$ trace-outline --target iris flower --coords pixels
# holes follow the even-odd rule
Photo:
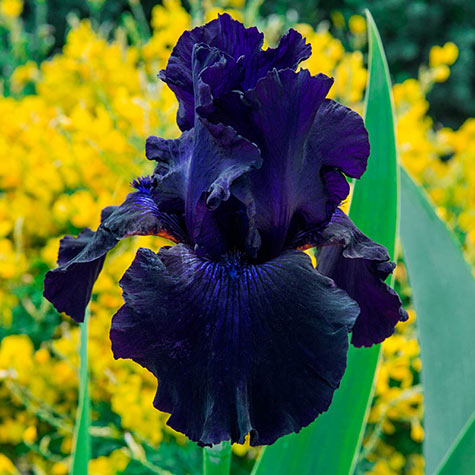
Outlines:
[[[171,414],[167,424],[203,446],[227,440],[242,443],[249,432],[251,445],[270,444],[283,435],[300,430],[328,408],[345,370],[349,336],[356,347],[376,345],[392,334],[396,323],[407,318],[397,294],[384,282],[394,268],[385,248],[364,235],[338,207],[350,191],[345,176],[358,179],[364,173],[369,153],[368,135],[360,115],[326,97],[334,80],[321,73],[313,77],[306,69],[296,70],[300,62],[310,56],[312,50],[299,33],[289,29],[275,49],[262,50],[263,36],[256,28],[247,28],[226,14],[208,24],[182,33],[160,78],[174,91],[179,103],[177,121],[182,133],[178,139],[147,138],[146,156],[157,163],[153,175],[134,180],[134,189],[120,206],[106,207],[96,233],[86,228],[77,238],[67,236],[61,240],[57,268],[46,274],[44,295],[61,311],[82,322],[96,280],[108,252],[123,238],[134,235],[166,236],[177,244],[161,248],[158,253],[142,247],[120,281],[125,303],[113,317],[110,334],[114,358],[130,358],[152,372],[159,382],[153,406]],[[317,268],[303,249],[316,247]]]

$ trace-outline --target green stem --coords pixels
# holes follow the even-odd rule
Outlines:
[[[90,399],[88,385],[87,337],[88,333],[88,322],[89,312],[87,308],[84,322],[80,324],[80,359],[79,402],[76,422],[74,431],[71,475],[88,475],[88,466],[91,454],[91,442],[89,430],[90,424]]]
[[[204,475],[226,475],[230,474],[231,458],[232,453],[231,449],[231,445],[229,441],[226,441],[212,447],[205,447],[203,450],[203,471]]]

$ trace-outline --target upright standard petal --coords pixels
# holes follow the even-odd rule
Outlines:
[[[249,59],[243,71],[243,76],[240,89],[244,91],[254,88],[258,80],[263,77],[270,71],[274,69],[280,70],[283,69],[296,69],[299,63],[310,57],[311,53],[311,45],[307,43],[300,33],[290,28],[287,33],[283,35],[276,48],[269,48],[263,51],[260,51]]]
[[[242,442],[249,431],[252,445],[271,444],[280,436],[299,430],[313,421],[318,414],[327,410],[345,369],[349,333],[359,311],[358,305],[343,291],[313,268],[307,255],[299,251],[289,251],[262,265],[249,265],[240,254],[230,254],[219,262],[197,257],[188,246],[178,245],[171,248],[162,248],[157,255],[148,249],[140,249],[132,265],[121,280],[125,304],[113,318],[111,333],[112,346],[115,358],[131,358],[153,372],[159,382],[154,404],[158,409],[171,413],[168,424],[204,446],[225,441]]]
[[[339,287],[347,292],[359,305],[361,311],[353,328],[351,343],[357,347],[363,346],[368,347],[381,342],[389,336],[393,334],[395,325],[400,321],[405,321],[408,317],[407,313],[402,307],[401,300],[395,291],[385,283],[386,278],[394,271],[395,264],[389,260],[389,255],[384,247],[372,241],[361,232],[344,213],[338,210],[325,230],[321,234],[319,245],[316,252],[317,262],[317,269],[323,274],[333,279]]]
[[[188,130],[194,126],[194,92],[192,58],[194,45],[203,44],[213,47],[228,55],[237,61],[240,57],[251,57],[259,51],[263,42],[263,34],[258,32],[257,28],[246,28],[239,22],[231,18],[227,13],[205,25],[183,33],[173,50],[166,69],[160,72],[159,77],[168,84],[177,97],[179,104],[179,109],[177,115],[177,122],[181,130]]]
[[[188,232],[199,253],[217,258],[231,248],[237,246],[241,248],[248,246],[250,241],[255,241],[255,231],[247,225],[236,233],[236,219],[241,221],[249,195],[241,192],[242,186],[238,185],[249,171],[260,167],[262,162],[260,152],[257,146],[238,134],[233,128],[222,124],[215,124],[202,117],[197,117],[194,129],[194,149],[188,169],[188,181],[185,210],[186,223]],[[193,74],[196,87],[195,102],[200,106],[212,102],[212,95],[210,86],[202,80],[203,71],[210,71],[212,66],[220,63],[223,56],[219,51],[206,45],[198,45],[193,50]],[[226,206],[219,208],[222,201],[227,201]]]
[[[323,229],[330,220],[334,211],[349,192],[349,187],[343,174],[358,178],[364,171],[369,153],[368,136],[361,117],[349,109],[325,98],[332,84],[333,80],[322,74],[312,77],[305,69],[296,73],[288,69],[280,71],[274,70],[258,81],[255,89],[242,93],[234,91],[215,101],[215,109],[208,119],[213,122],[227,124],[236,129],[238,133],[260,146],[264,164],[260,169],[249,174],[251,190],[256,202],[258,227],[263,240],[263,259],[274,257],[284,248],[292,248],[302,235]]]
[[[148,137],[146,147],[147,158],[158,161],[153,178],[153,193],[160,210],[168,212],[184,212],[190,244],[197,246],[197,250],[200,254],[218,257],[234,246],[245,248],[255,254],[260,241],[255,227],[252,223],[255,215],[252,197],[243,184],[243,176],[252,169],[260,167],[262,161],[259,149],[229,126],[211,123],[202,117],[198,117],[194,128],[184,132],[180,138],[173,140],[166,140],[155,137]],[[201,107],[212,105],[213,95],[226,81],[226,75],[222,76],[223,71],[231,64],[231,69],[235,64],[234,60],[217,49],[203,44],[193,46],[192,65],[192,74],[195,87],[195,102]],[[219,207],[222,201],[226,201],[226,206]]]
[[[46,274],[44,285],[44,295],[55,307],[60,312],[65,312],[75,320],[79,322],[83,321],[86,307],[91,297],[93,286],[102,268],[106,254],[123,238],[133,235],[158,235],[168,237],[176,241],[185,239],[177,217],[160,213],[150,194],[150,188],[151,184],[149,178],[134,182],[139,191],[129,194],[122,205],[106,208],[103,213],[102,222],[95,233],[88,229],[75,238],[67,236],[61,241],[58,261],[59,267]]]
[[[290,29],[281,39],[277,47],[262,51],[263,35],[255,28],[246,28],[227,14],[223,15],[205,25],[183,33],[173,51],[165,70],[161,71],[159,77],[168,84],[175,94],[179,103],[179,109],[177,115],[177,123],[182,130],[189,130],[194,126],[196,101],[196,78],[193,68],[193,49],[199,45],[204,45],[217,50],[229,60],[213,67],[220,72],[213,77],[219,77],[220,81],[215,84],[215,97],[235,89],[245,91],[254,87],[259,79],[273,69],[296,69],[299,63],[309,57],[311,53],[311,47],[297,31]],[[204,78],[205,83],[209,81]]]
[[[321,175],[322,162],[319,156],[310,156],[305,152],[309,149],[308,140],[317,112],[334,80],[322,75],[313,77],[306,71],[294,72],[288,69],[281,71],[274,70],[264,78],[259,80],[255,89],[245,93],[239,98],[235,92],[217,103],[217,114],[213,115],[209,120],[228,122],[242,135],[257,144],[261,150],[263,161],[262,168],[249,174],[250,188],[256,203],[257,225],[263,240],[261,258],[265,260],[277,256],[284,247],[295,215],[309,203],[313,206],[311,216],[306,217],[319,225],[328,222],[326,207],[327,194]]]

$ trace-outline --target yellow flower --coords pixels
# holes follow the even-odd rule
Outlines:
[[[442,64],[437,66],[434,70],[434,81],[437,82],[444,82],[449,78],[450,74],[450,69],[446,64]]]
[[[422,442],[424,439],[424,430],[422,426],[418,420],[411,422],[411,437],[414,441],[418,442]]]
[[[458,57],[459,52],[457,46],[452,42],[446,42],[442,47],[437,45],[431,48],[430,53],[429,60],[429,64],[431,68],[433,68],[442,65],[451,65],[455,62]]]
[[[66,475],[68,472],[68,467],[66,463],[62,462],[58,462],[54,463],[51,469],[51,474],[54,475]]]
[[[350,31],[354,34],[356,35],[360,35],[365,33],[366,31],[366,22],[365,18],[359,15],[355,15],[351,16],[348,23]]]
[[[423,475],[424,473],[425,460],[422,454],[411,454],[408,458],[408,462],[406,470],[407,475]]]
[[[8,458],[3,454],[0,453],[0,474],[3,475],[14,475],[18,473],[19,473],[9,458]]]
[[[125,469],[129,462],[130,458],[127,454],[123,449],[116,449],[108,456],[104,456],[91,460],[88,469],[88,473],[92,475],[114,475],[121,472]]]
[[[336,10],[331,12],[331,18],[333,25],[337,28],[343,28],[345,25],[345,21],[344,17],[340,11]]]
[[[429,58],[429,64],[431,68],[435,67],[441,64],[444,64],[444,55],[441,47],[437,45],[436,45],[431,48]]]
[[[34,61],[27,61],[25,64],[17,67],[12,74],[10,79],[11,83],[11,87],[14,92],[20,92],[27,83],[38,80],[39,78],[39,71],[37,66]]]
[[[28,426],[25,430],[23,434],[23,440],[27,443],[32,443],[36,441],[37,437],[37,431],[36,426]]]
[[[0,7],[0,13],[9,18],[17,18],[21,13],[23,9],[23,1],[19,0],[1,0]]]
[[[33,368],[33,362],[32,358],[33,354],[33,345],[30,339],[27,335],[12,335],[4,337],[0,344],[0,369],[7,370],[16,379],[21,383],[27,382],[29,378],[31,369]]]
[[[447,42],[443,47],[445,63],[449,65],[451,65],[455,62],[458,57],[459,51],[458,52],[458,47],[452,42]]]
[[[7,279],[14,277],[17,273],[16,256],[13,244],[10,240],[6,239],[0,239],[0,277]]]
[[[398,452],[395,452],[394,454],[390,456],[389,461],[389,465],[393,470],[397,471],[401,471],[405,464],[405,459],[403,455]]]

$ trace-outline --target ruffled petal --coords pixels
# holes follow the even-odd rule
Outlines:
[[[224,440],[243,443],[246,433],[251,433],[251,445],[270,444],[283,435],[299,430],[313,421],[318,414],[327,410],[345,369],[349,333],[359,311],[358,305],[343,291],[313,268],[307,255],[299,251],[288,251],[265,264],[249,265],[237,253],[217,262],[198,257],[187,246],[178,245],[171,248],[162,248],[158,255],[147,249],[140,249],[133,263],[121,280],[125,304],[113,318],[111,332],[112,346],[115,358],[131,358],[150,370],[158,378],[158,388],[154,403],[155,407],[171,414],[167,424],[203,445],[214,444]]]
[[[237,61],[241,57],[251,57],[260,50],[263,42],[263,35],[255,28],[246,28],[239,22],[231,18],[227,13],[205,25],[183,33],[173,50],[166,68],[159,75],[162,80],[167,83],[177,97],[179,104],[179,109],[177,115],[177,122],[181,130],[188,130],[194,126],[194,96],[192,58],[194,45],[203,44],[213,47]]]
[[[160,209],[169,212],[184,212],[190,242],[199,254],[217,258],[231,248],[236,247],[249,250],[250,254],[256,254],[260,241],[254,222],[255,210],[249,190],[244,186],[245,174],[261,165],[262,161],[259,149],[229,126],[212,123],[202,117],[198,117],[192,130],[184,132],[180,138],[173,140],[166,140],[155,137],[148,137],[146,147],[147,158],[158,161],[154,176],[154,197]],[[217,49],[204,44],[198,44],[193,47],[192,62],[193,79],[195,84],[195,102],[201,107],[212,105],[213,96],[226,80],[227,75],[221,76],[227,64],[235,64],[234,60]],[[222,201],[227,203],[220,207]]]
[[[95,233],[90,229],[86,228],[76,237],[71,236],[67,235],[60,240],[57,262],[57,266],[62,266],[77,256],[87,245]]]
[[[351,343],[357,347],[363,346],[368,347],[381,342],[388,337],[393,334],[395,325],[400,321],[405,321],[408,317],[407,313],[402,307],[401,300],[395,291],[384,282],[393,271],[396,265],[390,261],[386,248],[372,241],[361,232],[344,213],[338,210],[333,217],[330,223],[320,236],[320,242],[316,252],[317,262],[317,269],[323,274],[333,279],[338,286],[349,294],[359,305],[361,311],[353,328]]]
[[[359,179],[366,169],[370,148],[368,134],[361,116],[352,110],[330,99],[325,99],[317,112],[315,122],[312,128],[311,137],[309,141],[312,145],[312,153],[318,154],[325,166],[337,168],[348,176]]]
[[[289,241],[289,234],[295,233],[294,227],[324,225],[329,221],[332,213],[328,214],[327,207],[329,193],[324,183],[322,169],[325,165],[321,157],[312,148],[313,142],[308,139],[313,139],[312,128],[317,112],[334,80],[324,75],[312,76],[306,70],[296,73],[288,69],[280,71],[274,70],[258,81],[256,88],[240,95],[234,92],[217,102],[217,111],[209,118],[214,122],[222,122],[230,125],[242,135],[258,145],[263,159],[262,168],[249,174],[250,188],[256,204],[256,214],[257,226],[261,234],[263,244],[261,248],[260,258],[264,260],[277,256]]]
[[[263,162],[258,148],[231,128],[222,124],[213,124],[200,118],[200,124],[195,127],[195,149],[189,171],[189,182],[185,214],[188,229],[191,233],[194,244],[200,249],[199,254],[218,257],[233,247],[248,248],[255,237],[256,229],[249,226],[250,220],[240,221],[247,216],[252,220],[254,213],[248,213],[251,198],[242,182],[249,171],[259,168]],[[225,201],[226,205],[221,207],[220,204]]]
[[[137,187],[142,187],[139,191],[129,194],[122,205],[106,208],[103,213],[103,220],[95,233],[88,229],[75,238],[67,236],[61,241],[58,260],[59,267],[47,273],[45,277],[44,288],[44,295],[54,306],[60,312],[65,312],[78,322],[83,321],[86,307],[90,300],[93,286],[102,268],[106,254],[123,238],[134,235],[158,235],[167,237],[176,241],[185,240],[178,217],[160,213],[150,194],[150,180],[143,180],[136,182]]]
[[[194,148],[194,130],[184,132],[178,139],[165,139],[153,136],[148,137],[146,143],[146,158],[157,161],[152,179],[153,185],[151,192],[154,200],[161,211],[174,214],[180,214],[184,213],[189,173],[189,166],[192,156]]]
[[[234,89],[245,91],[254,87],[259,79],[273,69],[296,69],[299,63],[311,55],[311,47],[297,31],[291,29],[281,39],[277,47],[262,51],[263,35],[255,28],[246,28],[239,22],[232,19],[227,13],[205,25],[186,32],[181,36],[174,49],[165,70],[161,71],[159,77],[170,86],[178,99],[179,105],[177,116],[177,123],[182,130],[189,130],[194,126],[197,88],[197,72],[193,65],[193,51],[198,46],[206,46],[219,52],[222,56],[221,61],[210,68],[215,71],[204,71],[203,81],[209,83],[215,98]]]
[[[263,77],[270,71],[274,69],[280,70],[283,69],[296,69],[299,63],[310,57],[311,53],[311,45],[307,43],[300,33],[290,28],[287,33],[282,36],[276,48],[269,48],[263,51],[260,51],[250,59],[243,72],[243,76],[240,89],[244,91],[254,88],[258,80]]]
[[[217,258],[233,247],[248,248],[250,240],[255,238],[255,230],[249,230],[248,221],[242,230],[236,221],[241,221],[247,201],[242,197],[249,198],[248,194],[242,193],[242,182],[248,172],[261,166],[262,160],[258,147],[240,135],[231,127],[221,124],[215,124],[200,116],[195,122],[194,132],[195,136],[195,147],[190,161],[185,212],[187,227],[199,254]],[[223,55],[217,50],[206,45],[195,46],[192,59],[196,88],[195,102],[200,106],[212,104],[212,87],[201,79],[204,72],[214,71],[213,65],[222,64]],[[222,202],[227,202],[224,206],[220,206]]]
[[[297,73],[289,70],[274,70],[258,81],[255,89],[242,93],[233,91],[215,101],[215,110],[207,117],[211,122],[229,124],[240,134],[258,145],[263,159],[262,167],[248,175],[257,210],[257,225],[263,241],[261,256],[263,260],[276,256],[282,249],[295,247],[303,235],[323,229],[330,220],[335,210],[348,194],[349,187],[343,174],[358,178],[364,171],[369,152],[368,136],[361,117],[349,109],[325,98],[332,84],[333,80],[322,74],[312,77],[305,69]]]

